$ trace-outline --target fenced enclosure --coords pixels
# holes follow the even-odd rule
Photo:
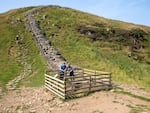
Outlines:
[[[45,74],[45,87],[53,93],[57,95],[58,96],[63,99],[72,98],[83,96],[95,91],[102,90],[108,90],[112,88],[111,79],[111,73],[109,72],[105,72],[93,70],[84,69],[82,70],[74,70],[74,77],[69,76],[68,73],[65,74],[63,80],[61,80],[58,76],[58,78],[54,75],[59,73],[58,72],[58,71],[52,73],[48,75],[49,74]]]

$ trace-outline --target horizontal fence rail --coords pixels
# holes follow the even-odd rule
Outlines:
[[[45,87],[52,92],[61,98],[65,99],[65,82],[59,79],[49,75],[45,74]]]
[[[88,93],[100,90],[107,90],[112,88],[111,79],[111,73],[109,72],[105,72],[93,70],[84,69],[77,72],[75,70],[75,76],[71,77],[66,73],[64,76],[63,80],[59,79],[59,76],[56,77],[54,74],[58,74],[58,72],[52,73],[50,74],[52,75],[45,74],[45,87],[53,93],[60,97],[60,98],[64,99],[76,97],[82,96],[88,94]]]

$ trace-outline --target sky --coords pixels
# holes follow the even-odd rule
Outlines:
[[[31,6],[50,5],[57,5],[65,7],[67,7],[82,11],[97,15],[103,17],[116,20],[119,20],[131,23],[143,25],[150,26],[150,0],[1,0],[0,5],[0,13],[2,13],[10,10],[13,9]]]

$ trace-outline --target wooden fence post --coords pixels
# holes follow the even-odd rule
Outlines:
[[[90,83],[89,92],[91,92],[91,74],[90,77]]]
[[[113,73],[110,73],[109,83],[109,87],[112,87],[111,78],[111,74]]]
[[[96,85],[96,73],[97,74],[95,70],[95,75],[94,80],[95,78],[94,82],[95,82],[94,84]]]
[[[67,88],[66,81],[66,76],[64,76],[64,90],[65,88],[64,93],[64,99],[68,98],[67,97],[67,96],[66,92],[67,94],[66,90]]]

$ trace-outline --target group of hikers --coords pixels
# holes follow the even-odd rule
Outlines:
[[[59,69],[59,73],[60,79],[63,79],[65,74],[69,73],[69,75],[73,80],[74,76],[74,73],[73,68],[70,64],[66,65],[66,63],[62,63],[64,64],[60,65]]]

